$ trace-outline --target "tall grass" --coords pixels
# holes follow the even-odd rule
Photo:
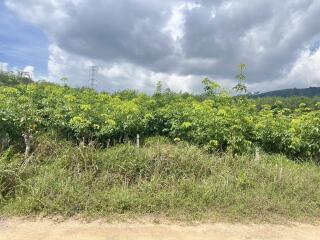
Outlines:
[[[10,148],[0,157],[0,214],[5,215],[31,215],[38,214],[71,216],[77,214],[94,217],[103,217],[117,215],[163,215],[175,219],[183,219],[239,221],[311,221],[320,216],[320,167],[312,163],[295,163],[280,155],[262,155],[259,162],[254,161],[254,156],[248,155],[235,157],[227,154],[223,155],[208,154],[203,149],[183,143],[172,144],[162,139],[151,139],[141,148],[126,144],[106,149],[99,149],[91,147],[80,148],[67,142],[56,142],[46,139],[39,143],[30,159],[26,162],[20,154],[15,154]]]

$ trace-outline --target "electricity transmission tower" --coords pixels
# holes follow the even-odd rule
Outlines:
[[[98,68],[97,66],[91,66],[89,69],[89,87],[93,89],[95,88],[97,84],[97,80]]]
[[[29,72],[23,71],[18,71],[17,76],[18,74],[18,77],[31,79],[31,74]]]

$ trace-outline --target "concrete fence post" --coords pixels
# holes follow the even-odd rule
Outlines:
[[[140,146],[140,136],[141,135],[137,134],[136,145],[138,149]]]
[[[256,162],[260,161],[260,152],[259,147],[256,147],[255,150],[255,160]]]

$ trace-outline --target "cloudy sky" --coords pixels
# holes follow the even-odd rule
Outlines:
[[[176,91],[185,91],[196,92],[201,90],[201,78],[207,77],[218,82],[225,88],[230,88],[235,84],[236,66],[239,62],[247,64],[247,81],[250,91],[264,91],[284,88],[299,87],[320,86],[320,0],[160,0],[4,0],[0,5],[0,60],[2,69],[24,69],[33,72],[35,78],[45,78],[57,82],[63,76],[68,77],[70,86],[87,86],[89,66],[97,65],[99,69],[97,88],[110,91],[128,88],[149,92],[153,90],[157,81],[162,81],[164,86]]]

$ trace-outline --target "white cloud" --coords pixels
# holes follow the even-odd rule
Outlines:
[[[169,33],[169,34],[174,41],[178,41],[181,40],[184,34],[185,15],[185,11],[190,11],[195,8],[202,6],[200,5],[195,3],[187,2],[182,2],[182,3],[175,5],[171,10],[171,15],[164,28],[163,27],[163,31]]]
[[[0,62],[0,72],[4,72],[8,71],[8,68],[9,64],[5,62]]]
[[[261,92],[286,88],[304,88],[313,86],[314,87],[320,86],[320,49],[313,52],[307,49],[308,50],[301,51],[300,55],[296,61],[292,66],[288,72],[284,73],[284,77],[276,79],[271,81],[267,81],[260,83],[254,83],[249,85],[251,91],[263,91]]]
[[[49,67],[49,80],[58,83],[62,83],[58,80],[62,77],[67,77],[70,85],[78,87],[83,86],[89,86],[89,70],[92,65],[97,65],[99,69],[97,79],[97,89],[102,90],[115,91],[123,89],[136,89],[141,91],[152,92],[154,89],[157,82],[162,81],[165,88],[169,88],[175,91],[193,91],[199,87],[200,79],[204,76],[198,76],[188,75],[184,76],[175,74],[160,73],[129,63],[114,63],[107,64],[100,61],[95,61],[66,52],[55,45],[49,46],[50,56],[48,67]]]
[[[287,77],[287,82],[297,86],[303,87],[314,86],[320,86],[320,49],[316,50],[318,51],[312,52],[309,50],[303,51],[291,70],[288,74]]]
[[[47,35],[50,43],[49,50],[50,55],[48,63],[49,79],[58,82],[63,75],[69,77],[69,83],[75,86],[88,86],[88,70],[91,65],[98,65],[100,70],[98,88],[105,90],[117,90],[125,88],[134,88],[143,91],[152,91],[156,82],[161,79],[164,85],[174,90],[193,91],[199,90],[202,76],[207,76],[227,87],[233,86],[236,73],[236,65],[243,62],[248,65],[247,74],[250,91],[261,91],[278,88],[315,85],[319,86],[319,50],[312,54],[309,50],[320,37],[320,26],[316,20],[320,13],[320,1],[304,0],[245,0],[241,1],[231,0],[193,0],[98,0],[94,1],[74,0],[24,0],[5,0],[6,5],[24,19],[41,28]]]
[[[23,70],[23,72],[25,72],[29,74],[29,75],[32,79],[36,79],[34,73],[34,66],[33,66],[27,65],[29,66],[25,66]]]

